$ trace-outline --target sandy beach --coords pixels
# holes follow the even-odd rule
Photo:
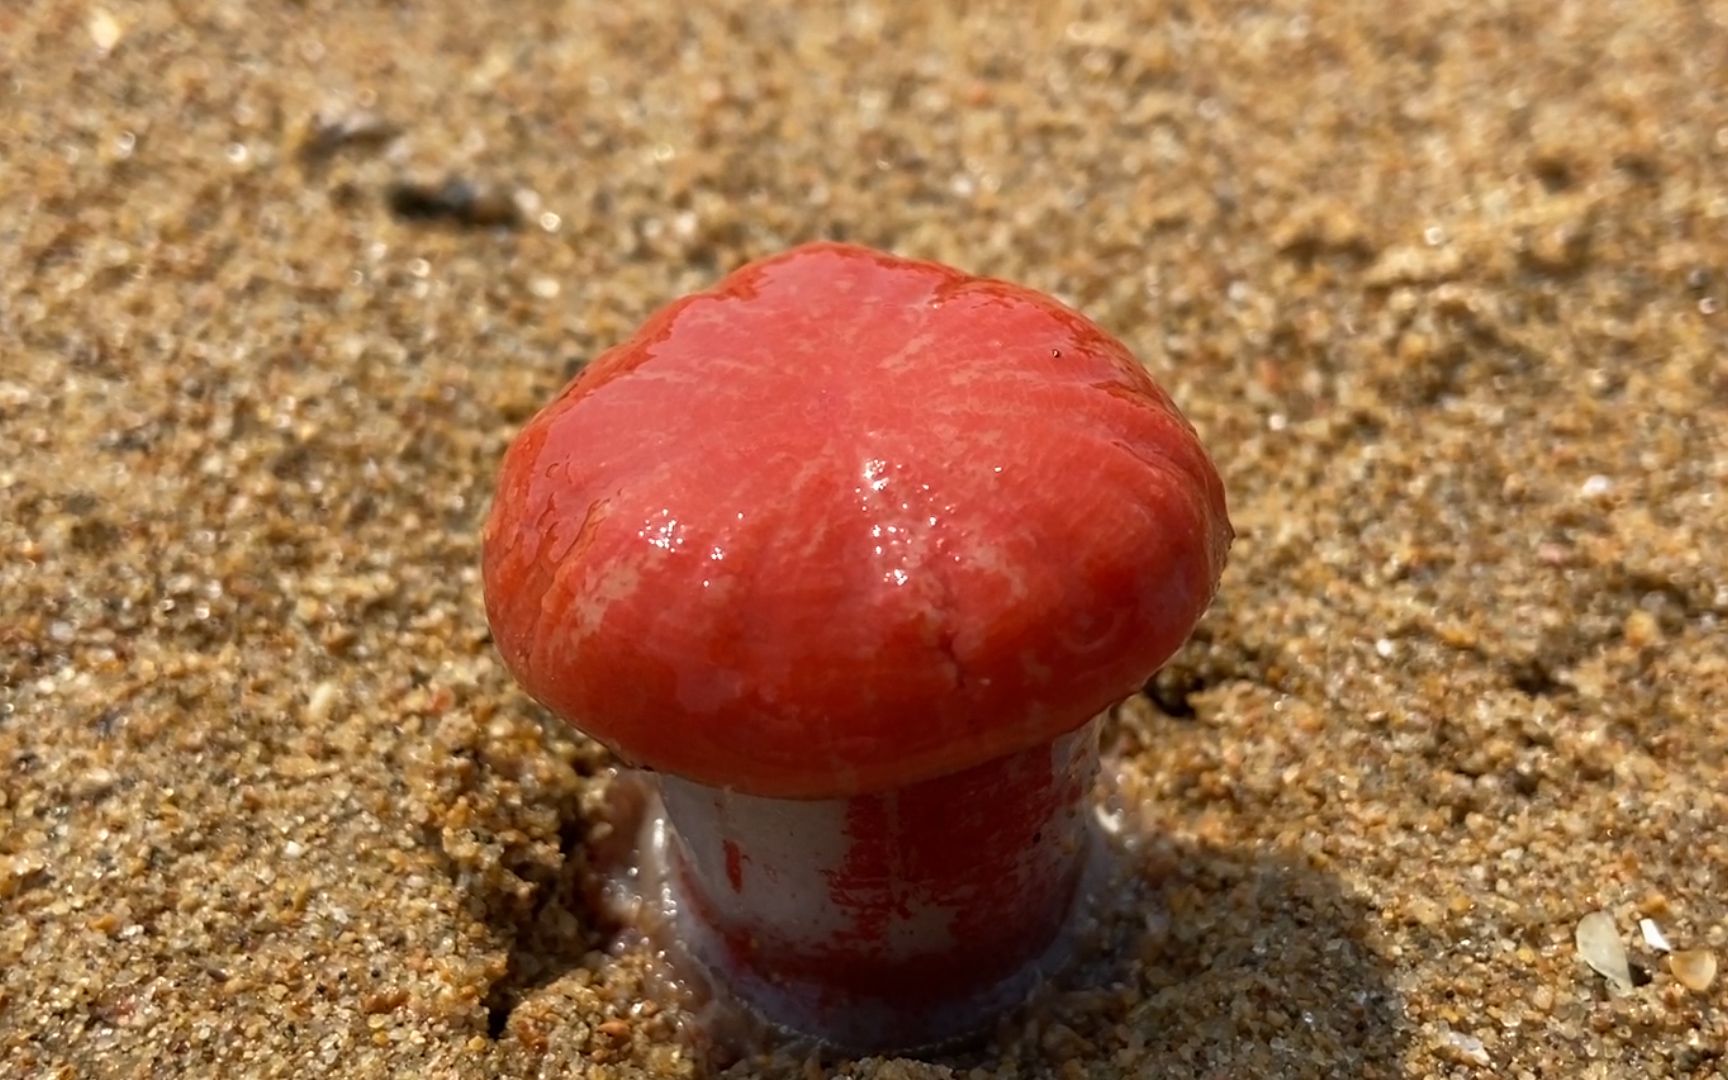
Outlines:
[[[1137,4],[383,3],[33,0],[0,11],[0,1076],[775,1077],[795,1078],[1715,1077],[1728,1069],[1728,5],[1627,0]],[[616,796],[607,752],[550,718],[512,683],[491,645],[479,586],[480,531],[508,440],[582,365],[666,302],[753,258],[815,238],[852,241],[1045,289],[1126,341],[1191,418],[1223,474],[1238,535],[1217,601],[1185,649],[1104,727],[1126,840],[1103,947],[977,1046],[920,1061],[848,1061],[783,1050],[729,1062],[691,1041],[692,1017],[593,901]]]

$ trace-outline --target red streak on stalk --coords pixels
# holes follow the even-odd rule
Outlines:
[[[850,799],[846,814],[847,850],[830,877],[829,900],[845,919],[847,928],[816,947],[789,938],[772,924],[727,922],[686,875],[697,915],[720,932],[733,961],[769,979],[820,984],[837,996],[859,995],[938,1003],[1015,973],[1056,936],[1076,886],[1081,863],[1078,804],[1089,773],[1052,760],[1049,746],[1039,746],[959,773],[894,791]],[[895,953],[896,930],[929,917],[947,919],[946,948],[908,956]],[[726,842],[727,875],[732,878],[734,844]]]
[[[727,880],[733,892],[741,892],[743,887],[742,866],[743,858],[739,845],[734,841],[729,839],[723,842]]]

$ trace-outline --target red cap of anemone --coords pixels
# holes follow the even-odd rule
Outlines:
[[[831,798],[899,787],[1054,739],[1135,690],[1181,644],[1212,598],[1231,538],[1222,483],[1189,424],[1123,345],[1059,302],[1026,288],[853,246],[817,243],[742,267],[713,288],[664,307],[631,339],[599,356],[525,427],[507,453],[484,537],[486,612],[506,664],[533,697],[631,762],[758,795]]]

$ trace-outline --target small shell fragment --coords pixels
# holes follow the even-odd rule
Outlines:
[[[97,50],[104,55],[113,51],[118,45],[124,33],[124,28],[112,13],[99,7],[90,12],[87,21],[87,30]]]
[[[1672,951],[1672,947],[1660,927],[1652,918],[1642,918],[1639,923],[1641,934],[1646,945],[1654,951],[1667,953]]]
[[[1668,965],[1672,974],[1687,990],[1700,993],[1707,991],[1713,985],[1717,972],[1717,959],[1708,949],[1691,949],[1669,954]]]
[[[307,724],[321,724],[329,719],[333,711],[340,701],[341,693],[337,685],[331,682],[324,682],[317,685],[310,694],[304,715]]]
[[[1493,1062],[1483,1042],[1474,1036],[1449,1030],[1442,1032],[1443,1044],[1452,1055],[1462,1062],[1478,1066],[1489,1066]]]
[[[1587,914],[1578,924],[1575,933],[1575,942],[1578,953],[1591,968],[1608,980],[1612,989],[1619,993],[1629,992],[1633,985],[1626,949],[1610,914],[1603,910]]]
[[[1103,803],[1093,805],[1093,812],[1098,826],[1105,835],[1112,837],[1119,835],[1123,829],[1124,821],[1124,814],[1120,808],[1108,809]]]

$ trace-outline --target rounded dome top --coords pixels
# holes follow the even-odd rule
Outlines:
[[[505,662],[532,696],[629,760],[709,784],[782,797],[841,797],[927,779],[1054,738],[1135,690],[1182,642],[1213,596],[1231,537],[1221,481],[1190,426],[1125,347],[1078,314],[1032,290],[854,246],[818,243],[754,263],[656,313],[634,337],[599,356],[523,429],[507,454],[484,539],[487,611]]]

